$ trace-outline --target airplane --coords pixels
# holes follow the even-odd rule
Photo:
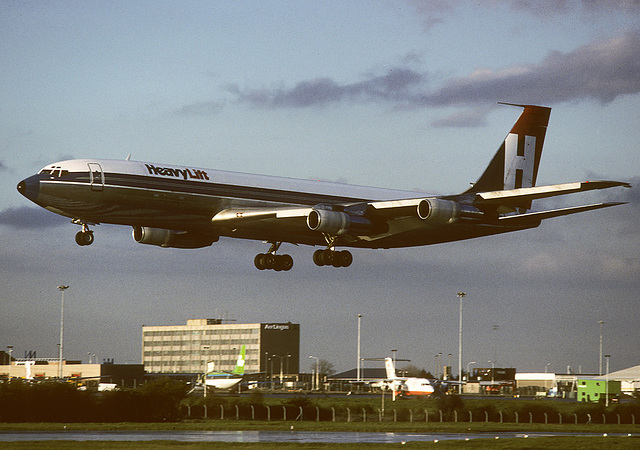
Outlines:
[[[139,243],[172,248],[190,249],[210,246],[222,236],[263,241],[271,245],[266,253],[259,253],[254,259],[255,268],[287,271],[293,267],[293,257],[277,253],[282,243],[324,246],[313,253],[313,262],[319,266],[347,267],[351,265],[354,256],[347,250],[335,250],[340,247],[385,249],[429,245],[493,235],[537,227],[545,219],[619,205],[625,202],[598,203],[543,211],[530,211],[533,200],[574,193],[630,185],[619,181],[587,181],[535,186],[551,108],[532,105],[511,105],[521,107],[523,111],[476,183],[460,194],[435,196],[424,193],[188,167],[126,160],[76,159],[53,163],[18,183],[17,190],[28,199],[48,210],[71,219],[83,228],[76,235],[77,245],[86,246],[95,242],[91,226],[104,223],[133,226],[133,240]]]
[[[211,387],[217,389],[231,389],[241,382],[244,376],[245,360],[245,354],[246,350],[245,345],[242,345],[240,353],[237,360],[235,368],[230,372],[215,371],[213,362],[209,362],[207,373],[204,374],[203,381],[206,387]]]
[[[463,383],[452,381],[447,381],[417,377],[397,377],[395,367],[392,358],[388,357],[384,359],[387,379],[383,380],[376,384],[376,387],[392,391],[394,401],[397,396],[406,398],[412,396],[442,396],[446,395],[448,389],[448,385],[453,384],[463,384]]]

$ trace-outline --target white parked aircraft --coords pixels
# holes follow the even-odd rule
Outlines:
[[[208,368],[207,373],[204,374],[203,379],[205,386],[217,389],[230,389],[234,387],[242,381],[244,375],[245,365],[245,358],[246,346],[242,344],[240,355],[239,353],[235,368],[230,372],[223,372],[215,370],[213,362],[208,363]]]
[[[447,381],[417,377],[399,377],[396,375],[395,366],[392,358],[388,357],[384,359],[387,379],[383,380],[375,385],[385,390],[392,390],[394,398],[397,396],[405,397],[416,396],[442,396],[446,394],[447,389],[449,384],[460,384],[459,382],[451,381]]]
[[[346,267],[352,263],[352,254],[348,250],[336,251],[337,247],[384,248],[418,246],[468,239],[537,227],[544,219],[617,205],[621,202],[600,203],[538,212],[530,211],[532,200],[629,184],[617,181],[574,182],[535,187],[550,108],[530,105],[516,105],[525,108],[482,175],[471,188],[457,195],[434,196],[429,194],[269,176],[265,176],[125,160],[79,159],[53,163],[17,184],[18,191],[30,200],[47,210],[70,218],[83,229],[75,236],[78,245],[89,245],[95,240],[90,225],[108,223],[133,226],[133,239],[139,243],[176,248],[197,248],[209,246],[223,236],[270,242],[269,251],[256,255],[254,262],[258,269],[290,270],[293,264],[292,256],[276,254],[282,243],[301,244],[326,247],[313,253],[313,261],[320,266]]]

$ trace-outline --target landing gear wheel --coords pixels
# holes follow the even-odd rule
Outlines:
[[[265,270],[266,268],[264,261],[265,254],[258,254],[254,259],[254,264],[257,269],[261,270]]]
[[[325,250],[316,250],[313,254],[313,262],[318,266],[324,266],[325,264],[324,256]]]
[[[353,255],[348,251],[345,250],[343,251],[338,252],[339,256],[340,263],[340,267],[348,267],[352,264],[353,260]]]
[[[94,241],[94,236],[92,231],[81,231],[76,234],[75,239],[77,244],[81,246],[86,246],[91,245]]]
[[[287,254],[283,255],[276,256],[276,260],[274,268],[277,271],[286,271],[290,270],[293,266],[293,259],[290,255]]]

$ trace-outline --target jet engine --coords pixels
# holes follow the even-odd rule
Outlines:
[[[181,248],[185,249],[200,248],[210,246],[214,242],[218,240],[217,236],[199,234],[185,231],[178,231],[156,228],[133,226],[133,239],[137,242],[143,244],[154,245],[167,248]]]
[[[371,234],[374,230],[374,224],[366,218],[355,216],[342,212],[323,209],[312,209],[307,218],[307,224],[310,229],[314,231],[319,231],[333,235],[354,234]]]
[[[459,203],[453,201],[433,198],[427,198],[419,202],[417,209],[417,214],[420,219],[437,224],[455,223],[462,214],[461,207]]]

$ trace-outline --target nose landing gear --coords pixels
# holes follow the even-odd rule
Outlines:
[[[82,226],[82,231],[78,232],[75,237],[76,243],[81,246],[86,246],[91,245],[94,241],[94,236],[93,231],[89,229],[88,224],[78,219],[75,219],[71,222]]]

